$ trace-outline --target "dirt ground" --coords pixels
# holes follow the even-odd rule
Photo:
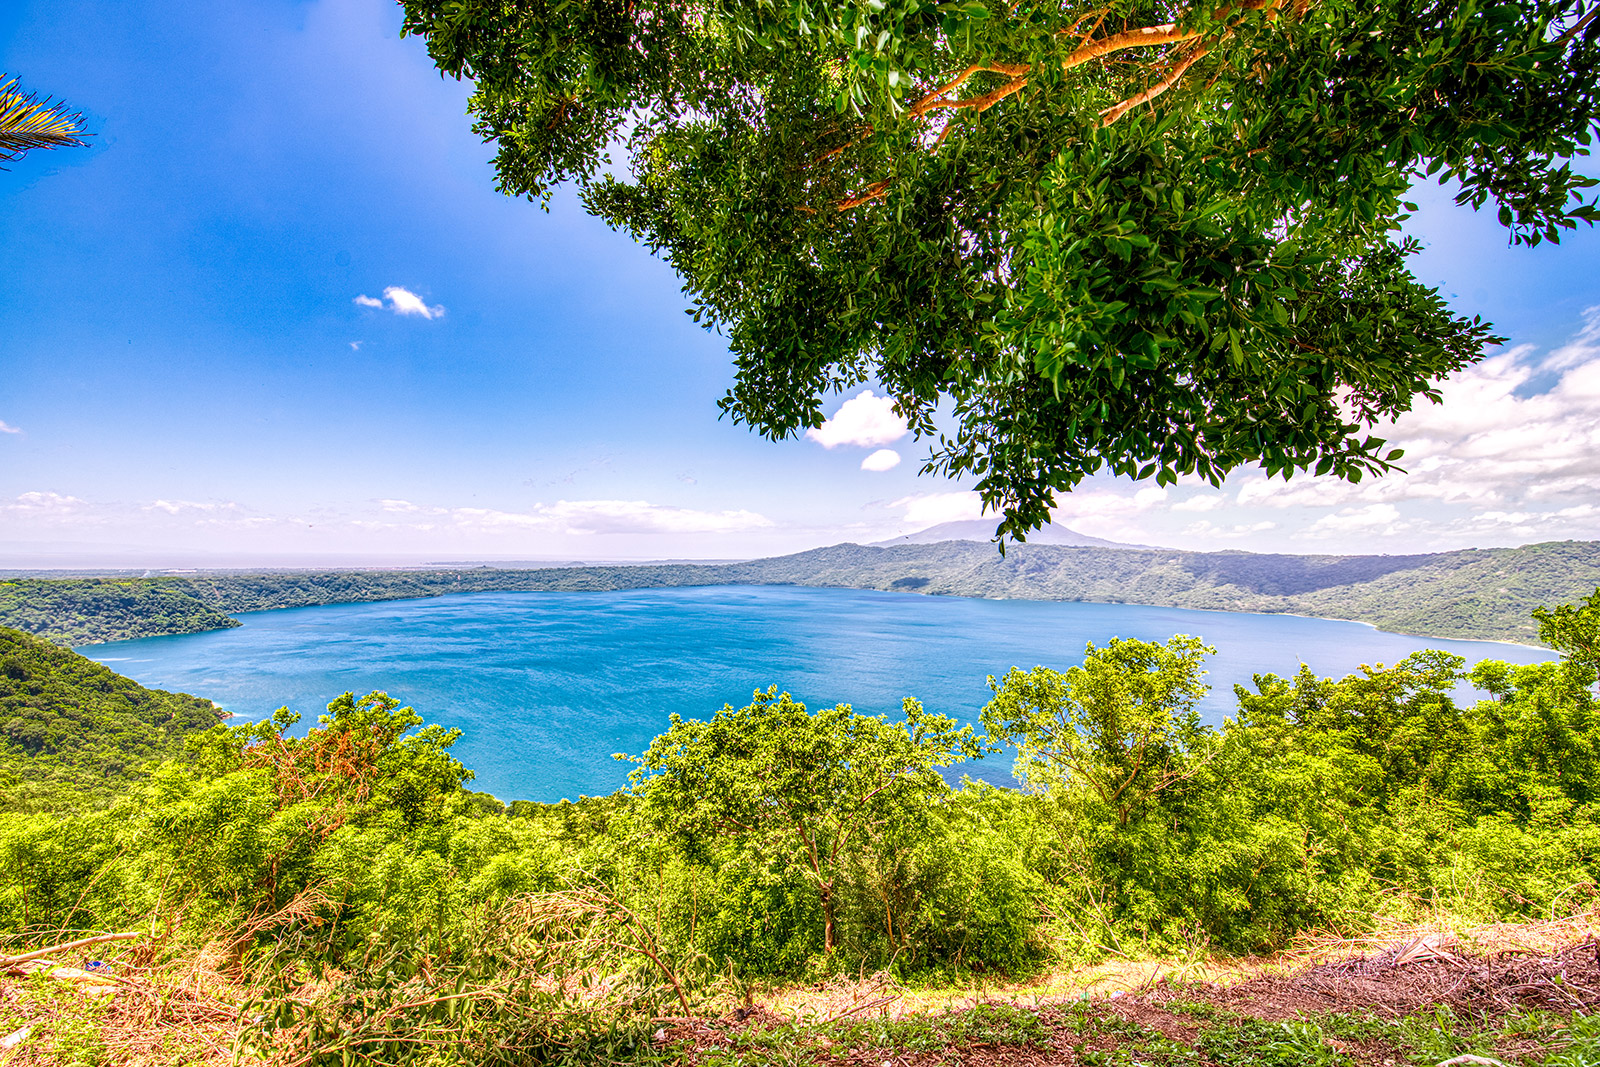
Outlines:
[[[1592,1015],[1600,1005],[1600,914],[1593,911],[1542,923],[1492,925],[1453,931],[1427,927],[1399,927],[1354,939],[1311,938],[1276,956],[1194,962],[1128,961],[1053,974],[1028,983],[956,990],[917,991],[900,988],[883,976],[776,993],[752,1009],[720,1020],[684,1020],[665,1034],[689,1049],[723,1046],[730,1031],[807,1019],[825,1027],[875,1017],[902,1019],[919,1014],[958,1012],[982,1005],[1009,1005],[1033,1010],[1049,1032],[1046,1041],[1014,1045],[971,1044],[898,1057],[873,1048],[821,1048],[817,1063],[926,1067],[937,1062],[989,1067],[1100,1062],[1219,1062],[1203,1050],[1203,1033],[1221,1028],[1261,1032],[1263,1024],[1324,1024],[1323,1044],[1335,1061],[1384,1067],[1421,1060],[1418,1050],[1399,1045],[1397,1023],[1439,1012],[1464,1034],[1490,1035],[1494,1057],[1458,1060],[1462,1064],[1538,1062],[1562,1044],[1551,1040],[1551,1024],[1498,1033],[1509,1021]],[[1272,1062],[1292,1062],[1281,1049]]]

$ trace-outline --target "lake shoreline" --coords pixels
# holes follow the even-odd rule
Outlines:
[[[1207,665],[1213,689],[1201,711],[1214,724],[1235,711],[1231,686],[1266,672],[1291,678],[1303,661],[1321,675],[1343,676],[1364,663],[1395,662],[1413,650],[1437,646],[1475,660],[1540,661],[1554,653],[1511,644],[1408,637],[1343,620],[1140,605],[953,597],[783,585],[728,585],[546,594],[472,593],[247,613],[239,628],[86,647],[83,652],[147,686],[197,694],[219,703],[241,722],[257,720],[285,705],[303,714],[303,730],[338,693],[385,690],[413,707],[425,720],[465,730],[456,755],[479,773],[476,789],[540,802],[613,792],[626,778],[611,753],[642,751],[673,713],[703,719],[727,703],[743,704],[754,690],[775,683],[812,707],[848,703],[867,713],[898,717],[903,697],[971,723],[989,696],[986,677],[1042,664],[1062,668],[1080,661],[1087,641],[1103,644],[1111,635],[1161,641],[1178,632],[1194,633],[1219,650]],[[999,758],[965,767],[984,782],[1010,784],[1010,760]]]

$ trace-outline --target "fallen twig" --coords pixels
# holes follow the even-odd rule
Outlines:
[[[96,944],[113,941],[136,939],[143,935],[136,932],[123,932],[98,935],[70,942],[55,945],[14,956],[0,958],[0,969],[10,969],[22,963]]]

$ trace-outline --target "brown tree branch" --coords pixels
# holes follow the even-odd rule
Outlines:
[[[1023,85],[1032,69],[1031,65],[985,62],[971,65],[942,85],[922,97],[908,109],[908,114],[916,118],[935,108],[970,105],[945,99],[949,93],[959,89],[976,74],[984,72],[1003,74],[1015,78],[1023,79]]]
[[[22,963],[96,944],[110,941],[136,939],[143,935],[136,932],[102,934],[12,956],[0,957],[0,967],[12,967]]]
[[[1560,45],[1568,42],[1574,37],[1588,24],[1600,15],[1600,5],[1592,9],[1567,30],[1555,39],[1552,43]]]
[[[860,195],[840,202],[836,206],[836,210],[840,212],[846,211],[880,198],[887,194],[891,182],[886,179],[869,186],[867,191]]]
[[[1091,61],[1116,52],[1132,48],[1151,47],[1185,42],[1202,36],[1198,31],[1181,30],[1176,24],[1169,23],[1126,31],[1086,43],[1077,49],[1063,61],[1063,70],[1070,70]]]
[[[1104,8],[1095,11],[1091,11],[1081,16],[1065,29],[1056,32],[1061,36],[1071,36],[1080,24],[1087,18],[1096,17],[1096,21],[1090,29],[1080,36],[1087,38],[1092,36],[1100,27],[1109,13],[1110,8]]]
[[[1154,99],[1173,87],[1190,67],[1209,52],[1209,46],[1201,45],[1192,49],[1170,67],[1165,77],[1145,90],[1102,111],[1098,125],[1104,127],[1114,123],[1130,110]]]
[[[1204,36],[1198,31],[1182,29],[1176,22],[1126,30],[1083,43],[1061,62],[1064,72],[1124,50],[1188,44],[1170,62],[1161,80],[1139,93],[1101,111],[1099,124],[1102,128],[1116,122],[1129,111],[1160,96],[1174,86],[1192,65],[1209,53],[1211,44],[1191,44]],[[910,105],[907,112],[910,117],[921,118],[936,110],[970,110],[979,115],[1028,86],[1033,70],[1033,65],[986,61],[969,65]],[[978,74],[987,72],[1007,75],[1011,80],[984,94],[963,99],[950,97]],[[1266,10],[1273,19],[1285,0],[1236,0],[1217,9],[1213,17],[1220,19],[1231,10]],[[876,182],[863,193],[836,203],[837,212],[847,211],[880,198],[888,193],[889,181]],[[1084,36],[1092,36],[1104,21],[1105,12],[1096,10],[1079,17],[1060,34],[1070,36],[1086,18],[1098,16],[1095,23]],[[938,150],[951,132],[948,121],[930,148]],[[824,154],[819,161],[841,153],[847,145]],[[813,214],[815,210],[802,206],[800,210]],[[1307,7],[1311,0],[1300,0]]]

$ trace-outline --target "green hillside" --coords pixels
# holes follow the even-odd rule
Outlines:
[[[95,806],[107,802],[143,774],[144,764],[176,755],[185,735],[217,725],[219,715],[210,700],[147,688],[73,652],[17,630],[0,628],[0,812]]]
[[[847,544],[743,563],[404,571],[287,572],[152,578],[23,579],[0,583],[0,623],[73,645],[222,628],[239,612],[476,592],[594,591],[722,584],[789,584],[977,597],[1121,603],[1214,610],[1302,614],[1369,622],[1383,629],[1434,636],[1519,641],[1537,640],[1528,615],[1535,607],[1578,599],[1600,585],[1600,542],[1553,542],[1510,549],[1466,550],[1437,554],[1352,556],[1185,552],[1014,544],[1003,556],[987,542],[951,541],[876,547]]]
[[[190,583],[183,578],[12,579],[0,581],[0,625],[48,637],[64,645],[93,644],[156,635],[198,632],[238,626],[226,613],[198,600]]]

